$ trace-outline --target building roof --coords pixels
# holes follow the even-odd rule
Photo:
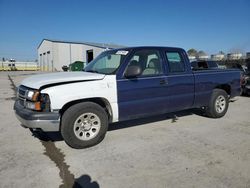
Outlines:
[[[107,48],[112,49],[118,48],[122,48],[126,46],[124,46],[115,44],[99,43],[87,42],[71,41],[59,40],[47,39],[43,39],[38,46],[38,48],[40,47],[44,40],[45,42],[45,40],[48,41],[58,43],[62,43],[77,44],[82,44],[91,46],[101,48],[105,48],[103,49]]]

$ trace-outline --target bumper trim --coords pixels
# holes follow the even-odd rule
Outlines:
[[[59,113],[47,112],[46,113],[42,112],[35,112],[31,110],[29,110],[20,105],[18,101],[16,101],[14,107],[15,113],[17,118],[21,123],[22,126],[26,128],[39,129],[41,129],[46,132],[54,132],[59,131],[60,123],[60,117]]]

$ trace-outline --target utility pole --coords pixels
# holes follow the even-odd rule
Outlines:
[[[72,63],[71,60],[72,62],[71,51],[71,44],[69,44],[70,50],[70,64]]]
[[[2,61],[2,70],[4,70],[4,66],[3,63],[5,60],[3,56]]]

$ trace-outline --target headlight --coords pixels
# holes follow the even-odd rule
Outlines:
[[[31,90],[27,90],[26,93],[26,98],[29,100],[33,101],[37,101],[38,99],[39,93],[40,95],[39,91]]]
[[[29,109],[38,111],[49,112],[50,110],[50,99],[48,95],[46,94],[40,94],[39,99],[38,101],[32,101],[26,100],[25,103],[25,107]]]
[[[33,110],[40,111],[41,109],[41,103],[39,102],[34,102],[26,101],[25,104],[26,108]]]
[[[39,92],[38,90],[34,90],[28,89],[25,93],[25,99],[24,106],[29,109],[37,111],[50,111],[50,99],[48,95],[49,94],[44,94]]]
[[[34,91],[28,91],[27,93],[27,97],[30,99],[32,99],[33,95],[34,95]]]

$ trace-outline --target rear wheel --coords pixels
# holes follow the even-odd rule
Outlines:
[[[228,108],[229,102],[228,95],[224,90],[218,89],[214,89],[208,106],[206,109],[206,114],[208,117],[217,118],[223,117],[226,113]]]
[[[95,103],[89,102],[83,102],[85,103],[80,103],[72,106],[63,114],[62,118],[61,129],[61,133],[66,143],[71,147],[79,149],[89,147],[97,144],[103,140],[107,131],[108,127],[108,119],[106,111],[102,107]]]

